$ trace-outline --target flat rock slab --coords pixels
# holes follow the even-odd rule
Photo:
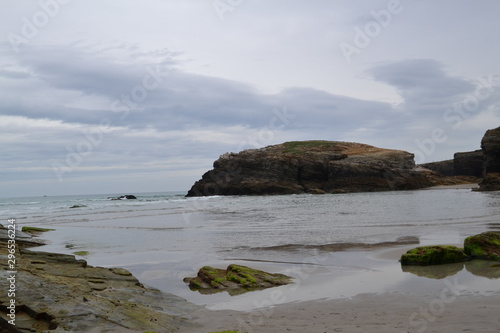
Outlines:
[[[176,296],[164,293],[158,290],[144,287],[130,272],[122,268],[107,268],[90,266],[83,260],[78,260],[73,256],[69,255],[30,251],[24,248],[16,252],[16,326],[8,325],[7,308],[10,300],[5,292],[0,297],[0,332],[40,332],[49,330],[54,333],[63,332],[139,332],[150,331],[158,333],[167,332],[176,332],[182,325],[189,325],[190,313],[199,308]],[[3,255],[0,261],[0,288],[8,291],[6,279],[8,275],[7,258]]]

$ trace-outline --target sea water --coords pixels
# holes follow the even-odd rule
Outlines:
[[[122,194],[0,199],[0,214],[4,219],[15,218],[19,227],[30,226],[55,229],[40,236],[48,242],[37,250],[64,253],[80,253],[92,265],[127,268],[143,283],[183,297],[195,303],[205,304],[214,309],[228,308],[246,310],[269,304],[269,291],[260,291],[233,297],[226,294],[204,295],[190,291],[182,280],[185,276],[195,276],[198,269],[205,265],[224,268],[232,262],[270,271],[288,274],[295,278],[295,284],[272,289],[282,290],[284,296],[276,299],[285,302],[324,298],[351,297],[359,293],[374,292],[437,292],[442,285],[444,278],[430,278],[418,272],[403,272],[397,258],[383,259],[377,256],[385,247],[368,248],[362,246],[393,242],[410,242],[395,249],[403,253],[408,248],[420,245],[442,244],[461,245],[465,237],[490,230],[500,230],[500,192],[473,192],[469,189],[448,189],[374,193],[268,196],[230,196],[187,198],[180,192],[135,194],[138,200],[110,200]],[[470,273],[462,263],[450,268],[462,282],[469,284],[469,293],[490,293],[500,291],[500,280],[494,276],[480,277]]]

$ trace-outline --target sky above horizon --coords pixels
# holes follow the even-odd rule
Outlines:
[[[151,0],[142,2],[130,0],[0,0],[0,150],[0,197],[105,193],[131,193],[188,190],[221,154],[296,140],[325,140],[359,142],[385,148],[405,150],[414,153],[417,163],[452,159],[455,152],[477,150],[486,130],[500,126],[500,48],[498,42],[500,2],[493,0],[385,0],[314,0]]]

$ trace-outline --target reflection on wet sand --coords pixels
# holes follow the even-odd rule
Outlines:
[[[467,271],[475,275],[485,277],[491,279],[495,279],[500,278],[500,262],[481,260],[473,260],[466,263],[465,267]]]
[[[434,279],[443,279],[454,275],[465,269],[469,272],[477,276],[485,277],[491,279],[495,279],[500,278],[500,262],[481,260],[473,260],[466,262],[442,265],[424,266],[401,266],[403,272],[407,272],[419,276]]]

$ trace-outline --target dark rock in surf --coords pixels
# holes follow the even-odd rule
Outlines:
[[[113,200],[133,200],[137,199],[137,197],[133,195],[123,195],[121,196],[116,198],[114,197],[108,197],[108,199]]]

